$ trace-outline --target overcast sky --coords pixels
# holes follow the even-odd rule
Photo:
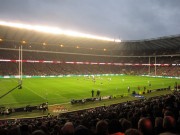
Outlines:
[[[41,25],[56,26],[63,29],[68,29],[85,33],[98,35],[101,36],[107,36],[113,38],[119,38],[123,40],[134,40],[154,38],[165,36],[174,35],[180,34],[180,0],[0,0],[0,20],[7,21]]]

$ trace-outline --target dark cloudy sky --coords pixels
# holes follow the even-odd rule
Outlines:
[[[56,26],[64,29],[68,29],[90,34],[94,34],[102,36],[107,36],[113,38],[119,38],[123,40],[133,40],[153,38],[165,36],[172,35],[180,34],[180,0],[0,0],[0,20],[6,21],[26,23],[29,24],[40,24],[45,25]]]

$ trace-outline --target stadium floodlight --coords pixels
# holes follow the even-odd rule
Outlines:
[[[22,41],[22,44],[26,44],[26,41]]]
[[[119,39],[113,39],[108,37],[104,37],[95,35],[87,34],[79,32],[77,32],[70,30],[64,30],[57,27],[42,26],[40,25],[33,25],[18,23],[8,22],[4,21],[0,21],[0,25],[5,26],[17,28],[23,29],[36,31],[41,32],[53,34],[62,35],[77,37],[86,38],[100,40],[106,41],[117,42],[121,42],[121,40]]]

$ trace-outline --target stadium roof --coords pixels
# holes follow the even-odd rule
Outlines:
[[[121,42],[104,41],[93,39],[84,38],[67,36],[63,35],[57,35],[45,33],[38,32],[31,30],[20,29],[6,26],[0,26],[0,39],[7,41],[12,41],[16,42],[25,41],[28,43],[34,44],[45,43],[48,45],[61,45],[59,44],[70,46],[78,46],[99,48],[103,48],[105,47],[109,49],[116,50],[153,50],[172,49],[176,49],[180,50],[180,35],[171,36],[167,37],[163,37],[154,39],[136,40],[123,41]]]
[[[132,50],[154,50],[171,49],[180,49],[180,35],[172,35],[174,36],[163,37],[155,38],[151,39],[139,40],[123,41],[119,47],[119,49]]]

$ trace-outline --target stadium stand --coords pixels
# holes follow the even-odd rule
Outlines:
[[[148,63],[148,58],[139,58],[135,57],[127,58],[123,58],[106,56],[87,56],[83,57],[83,55],[70,54],[66,54],[35,52],[24,52],[23,55],[23,59],[26,60],[50,61],[59,61],[63,62],[59,64],[45,63],[40,62],[38,63],[23,63],[23,74],[26,75],[45,75],[76,74],[93,74],[114,73],[135,74],[137,75],[148,74],[148,66],[126,66],[108,65],[104,65],[96,64],[98,65],[88,64],[69,64],[64,62],[87,62],[96,63],[94,62],[103,63],[124,63],[139,64]],[[162,58],[158,58],[157,61],[158,64],[164,64],[164,62],[166,62],[165,64],[169,64],[169,66],[157,66],[157,75],[172,76],[178,76],[180,75],[179,66],[172,66],[172,64],[178,64],[179,60],[178,57],[164,57]],[[13,62],[1,61],[0,63],[4,63],[0,65],[1,71],[1,75],[17,75],[18,73],[18,64],[17,62]],[[0,50],[1,55],[0,59],[13,60],[18,60],[18,50],[14,51],[10,50]],[[151,73],[153,76],[154,72],[154,68],[151,68]],[[151,63],[154,63],[154,60],[152,60]],[[11,68],[6,68],[6,67],[10,67]],[[16,69],[14,70],[11,69]]]
[[[180,103],[180,92],[175,92],[168,95],[157,97],[128,102],[107,106],[98,107],[80,111],[65,113],[58,116],[53,116],[49,114],[45,117],[22,119],[0,120],[0,134],[6,135],[10,135],[13,133],[14,135],[25,134],[35,134],[36,132],[40,132],[44,135],[58,135],[56,134],[64,135],[71,134],[80,135],[84,134],[91,135],[102,135],[125,134],[129,134],[129,132],[135,132],[138,134],[150,135],[165,134],[176,134],[180,133],[180,117],[179,113]]]
[[[0,32],[0,36],[5,38],[0,43],[0,76],[13,75],[18,75],[18,66],[19,52],[18,48],[23,45],[23,60],[27,60],[23,61],[23,75],[48,75],[91,74],[119,74],[142,75],[155,75],[154,65],[149,66],[141,64],[155,64],[155,59],[153,58],[157,56],[156,63],[161,64],[156,66],[156,75],[171,76],[180,77],[180,71],[179,59],[180,49],[180,36],[167,37],[158,39],[154,39],[139,41],[125,41],[119,44],[113,42],[96,41],[63,37],[50,36],[51,38],[47,39],[48,35],[44,35],[39,33],[28,32],[24,30],[10,30],[12,28],[0,27],[1,31],[7,31],[6,35]],[[175,91],[171,94],[148,99],[144,99],[107,106],[106,105],[99,107],[73,112],[63,113],[56,116],[49,114],[44,117],[16,119],[0,120],[0,135],[33,135],[37,134],[48,135],[117,135],[142,134],[146,135],[169,134],[180,134],[180,91]],[[20,108],[16,108],[16,110],[1,108],[2,115],[10,113],[14,111],[31,111],[35,109],[47,109],[46,103],[36,106],[28,106]],[[24,37],[26,40],[26,44],[22,44],[23,35],[28,33],[30,38]],[[107,64],[98,64],[101,63],[120,63],[123,65]],[[83,100],[76,101],[72,100],[72,103],[79,102],[83,103],[85,101]],[[43,61],[54,61],[54,63],[47,63]],[[83,64],[77,64],[77,62],[86,62]],[[46,45],[41,44],[45,41],[47,41]],[[12,34],[17,32],[17,37]],[[27,62],[28,61],[37,61],[39,62]],[[63,43],[63,47],[58,44]],[[87,101],[91,101],[93,99],[87,99]],[[56,63],[57,61],[61,61],[61,63]],[[72,62],[74,64],[68,63],[65,62]],[[125,65],[125,63],[130,64],[132,65]],[[89,64],[91,63],[99,63],[97,64]],[[32,42],[31,39],[35,39]]]

